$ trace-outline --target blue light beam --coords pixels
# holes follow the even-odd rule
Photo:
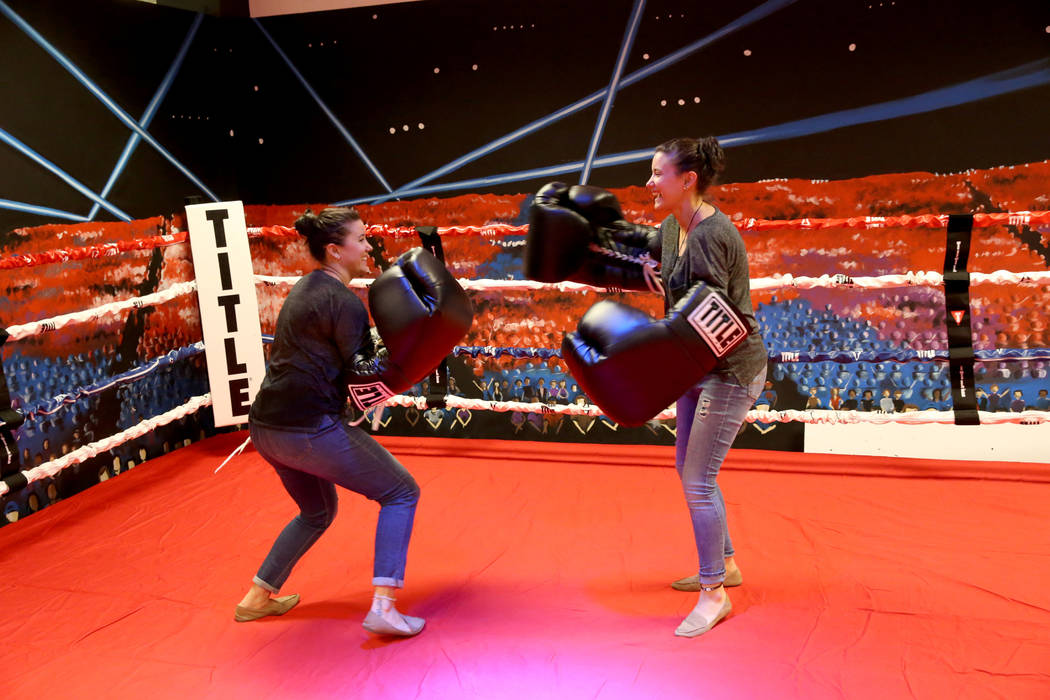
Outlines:
[[[61,218],[79,222],[85,222],[90,219],[81,215],[51,208],[3,199],[0,199],[0,208],[24,212],[44,216]]]
[[[94,96],[126,126],[137,134],[190,180],[195,185],[214,201],[220,201],[217,196],[160,144],[80,70],[31,26],[11,9],[6,3],[0,0],[0,11],[13,22],[69,72]]]
[[[68,174],[56,165],[35,151],[5,130],[0,127],[0,140],[16,149],[38,164],[57,176],[80,193],[106,209],[124,221],[131,221],[131,217],[112,204],[105,200]]]
[[[202,14],[198,12],[186,37],[165,77],[139,121],[139,125],[144,129],[148,128],[160,104],[166,96],[179,70],[203,18]],[[110,176],[101,193],[102,198],[107,197],[126,166],[131,156],[141,139],[137,133],[133,133],[129,139]],[[89,220],[94,219],[100,206],[95,204],[88,215]]]
[[[580,184],[586,184],[589,178],[596,152],[615,99],[627,57],[633,45],[641,19],[641,15],[645,5],[645,0],[637,0],[633,10],[622,42],[612,78],[605,92],[605,97],[588,150],[580,179]]]
[[[364,199],[350,200],[335,203],[339,206],[348,205],[351,201],[359,203],[370,201],[374,204],[404,195],[406,191],[455,171],[462,167],[590,106],[596,103],[606,95],[607,90],[601,90],[516,130],[400,187],[389,195],[376,195]],[[626,76],[620,84],[620,90],[682,60],[691,54],[730,34],[751,24],[797,1],[795,0],[769,0],[720,29],[645,67]]]
[[[1050,83],[1050,59],[1042,59],[962,83],[921,94],[868,106],[844,110],[759,129],[717,136],[724,148],[790,139],[868,123],[915,115],[975,102]],[[403,191],[398,195],[417,196],[440,192],[511,183],[573,173],[583,169],[583,161],[577,161],[564,164]],[[651,148],[596,157],[594,167],[610,167],[648,160],[654,155]],[[373,197],[365,197],[340,204],[351,205],[369,202]]]
[[[253,18],[253,21],[303,86],[335,127],[351,146],[388,193],[393,190],[361,147],[335,115],[324,102],[271,36],[264,28],[257,18]]]

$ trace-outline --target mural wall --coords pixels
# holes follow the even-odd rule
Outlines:
[[[702,7],[686,2],[606,2],[506,4],[445,0],[253,20],[209,17],[135,2],[0,2],[0,50],[7,80],[0,81],[0,280],[5,290],[0,322],[6,328],[173,288],[193,276],[188,246],[163,242],[131,251],[133,241],[180,230],[183,197],[246,201],[250,226],[289,225],[307,205],[355,204],[370,225],[524,224],[532,192],[549,180],[586,181],[615,190],[629,219],[657,223],[644,184],[653,145],[674,136],[716,134],[727,148],[729,168],[713,199],[743,230],[753,278],[833,274],[871,276],[942,269],[945,238],[938,228],[747,229],[747,220],[1039,211],[1050,209],[1050,169],[1044,123],[1050,100],[1050,9],[1042,2],[932,4],[769,0]],[[1,351],[12,402],[31,417],[14,435],[20,468],[43,464],[207,392],[195,301],[184,296],[4,343]],[[877,408],[886,391],[900,411],[951,408],[943,362],[786,362],[784,353],[847,350],[874,353],[947,349],[944,297],[936,287],[880,290],[790,289],[752,294],[771,359],[770,383],[757,408]],[[672,443],[675,423],[660,420],[630,431],[603,418],[440,409],[389,408],[365,422],[375,432],[539,440]],[[502,293],[472,292],[478,314],[467,347],[552,348],[601,293]],[[8,521],[212,431],[207,409],[4,498]],[[463,353],[450,359],[455,392],[466,397],[575,403],[578,392],[560,362]],[[1048,285],[1031,281],[1013,285],[981,284],[971,289],[974,349],[1046,349]],[[1003,225],[976,230],[970,270],[1041,271],[1050,266],[1050,230],[1019,217]],[[976,369],[985,409],[1046,408],[1047,360],[981,361]],[[446,257],[456,276],[469,279],[521,279],[522,235],[446,237]],[[256,273],[285,276],[311,269],[304,247],[292,239],[260,237],[252,241]],[[799,449],[802,425],[759,421],[745,427],[737,446]],[[271,332],[286,287],[259,287],[264,332]],[[99,257],[43,263],[33,255],[112,243]],[[413,243],[411,239],[375,238],[377,268]],[[612,296],[658,316],[663,304],[653,295],[623,293]]]

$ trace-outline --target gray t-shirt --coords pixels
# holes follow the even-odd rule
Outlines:
[[[279,313],[266,376],[252,404],[250,421],[272,428],[303,432],[315,430],[323,416],[339,416],[345,407],[348,395],[347,376],[355,354],[369,338],[369,315],[360,299],[342,283],[319,269],[303,277],[292,288]]]
[[[688,234],[684,254],[678,256],[679,223],[673,215],[668,216],[660,226],[662,245],[662,279],[666,294],[666,308],[669,309],[683,297],[695,283],[702,281],[722,293],[746,319],[751,331],[746,340],[716,366],[715,372],[724,376],[732,376],[742,387],[747,387],[767,365],[767,352],[758,329],[750,296],[749,271],[746,249],[740,233],[728,218],[716,207],[714,214],[697,223]]]

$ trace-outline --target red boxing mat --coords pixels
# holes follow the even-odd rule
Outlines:
[[[343,490],[337,521],[298,565],[283,592],[300,592],[303,601],[287,615],[239,625],[232,614],[275,536],[296,510],[273,472],[251,448],[214,476],[214,469],[246,435],[238,432],[206,440],[155,460],[0,530],[3,696],[54,698],[673,698],[1047,698],[1050,687],[1050,466],[830,457],[776,452],[732,451],[720,479],[745,585],[730,590],[734,612],[700,639],[677,638],[672,632],[696,601],[696,594],[673,591],[668,582],[696,571],[696,554],[671,448],[463,440],[381,439],[417,478],[422,490],[400,609],[428,620],[420,637],[396,640],[373,637],[359,626],[369,603],[376,504]]]

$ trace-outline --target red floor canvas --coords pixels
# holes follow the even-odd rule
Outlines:
[[[695,571],[696,555],[670,448],[456,440],[383,439],[423,487],[400,607],[429,621],[420,637],[398,640],[372,637],[359,626],[370,600],[372,544],[377,505],[343,491],[337,521],[295,569],[284,592],[300,592],[303,602],[285,617],[238,624],[232,612],[273,539],[295,510],[273,472],[251,448],[216,474],[211,473],[245,434],[222,435],[154,460],[0,531],[4,697],[75,698],[911,698],[1050,698],[1050,465],[828,457],[759,451],[732,451],[721,477],[745,584],[730,591],[735,612],[711,632],[697,639],[676,638],[672,631],[695,603],[695,595],[672,590],[667,583]]]

